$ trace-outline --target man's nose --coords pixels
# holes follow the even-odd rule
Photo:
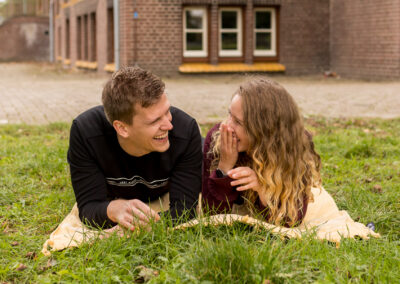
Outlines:
[[[169,118],[165,118],[163,123],[162,126],[162,130],[168,131],[173,129],[173,126],[170,119]]]

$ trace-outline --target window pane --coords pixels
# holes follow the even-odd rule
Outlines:
[[[270,50],[271,48],[271,33],[263,33],[259,32],[257,33],[256,34],[256,50]]]
[[[267,29],[271,28],[271,12],[267,11],[257,11],[256,14],[256,29]]]
[[[224,28],[231,29],[236,29],[237,27],[237,12],[235,11],[222,11],[221,13],[222,29],[226,29]]]
[[[236,50],[238,49],[237,44],[237,33],[221,33],[221,40],[222,50]]]
[[[203,46],[202,33],[186,33],[186,41],[187,39],[186,46],[186,50],[189,51],[199,51],[203,50]]]
[[[186,13],[186,28],[191,29],[202,29],[202,23],[204,11],[205,10],[198,10],[187,10]]]

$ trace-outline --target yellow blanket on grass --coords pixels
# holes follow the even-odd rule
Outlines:
[[[176,226],[175,229],[182,229],[194,226],[198,224],[211,225],[229,225],[235,222],[240,222],[258,227],[262,227],[279,236],[293,238],[300,238],[304,235],[311,233],[316,239],[332,241],[339,245],[341,238],[353,238],[357,236],[367,240],[370,236],[377,237],[381,236],[360,223],[353,221],[346,211],[340,211],[333,199],[325,189],[321,188],[312,188],[312,192],[314,196],[314,202],[309,203],[307,211],[302,223],[297,228],[287,228],[273,225],[245,215],[231,214],[222,214],[195,219],[183,224]],[[42,253],[46,255],[50,255],[49,247],[51,247],[51,251],[58,251],[70,247],[77,247],[85,242],[89,242],[97,238],[103,238],[116,231],[119,231],[117,227],[103,231],[93,230],[85,226],[80,220],[76,203],[71,211],[57,228],[51,233],[50,237],[43,245]],[[162,209],[162,204],[169,204],[168,195],[158,202],[154,202],[149,206],[158,212]]]

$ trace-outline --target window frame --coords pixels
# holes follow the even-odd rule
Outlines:
[[[190,6],[188,7],[184,7],[183,10],[183,34],[182,38],[183,42],[183,57],[186,58],[204,58],[208,57],[208,11],[206,7],[200,6]],[[201,30],[202,36],[202,50],[200,51],[190,51],[186,49],[187,47],[187,43],[186,39],[187,37],[187,33],[200,33],[198,29],[187,29],[186,26],[186,11],[188,11],[189,10],[202,10],[203,12],[203,25]]]
[[[243,55],[243,20],[242,9],[239,7],[221,7],[223,8],[219,8],[218,15],[218,56],[221,57],[242,57]],[[225,32],[231,33],[236,32],[231,30],[237,30],[237,43],[238,49],[236,50],[222,50],[222,33]],[[237,13],[237,22],[238,24],[236,29],[222,29],[222,12],[224,11],[236,11]]]
[[[256,57],[272,57],[277,56],[277,12],[275,8],[268,8],[262,7],[264,8],[254,8],[253,15],[254,22],[252,23],[254,24],[253,29],[253,56]],[[271,34],[271,49],[269,50],[256,50],[256,33],[259,32],[270,32]],[[271,12],[271,28],[269,29],[257,29],[256,26],[256,12],[258,12],[259,11],[267,11]]]

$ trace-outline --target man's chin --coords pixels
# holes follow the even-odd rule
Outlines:
[[[168,150],[170,146],[170,143],[168,139],[167,141],[161,144],[161,145],[157,143],[158,144],[154,145],[154,151],[159,152],[164,152]]]

